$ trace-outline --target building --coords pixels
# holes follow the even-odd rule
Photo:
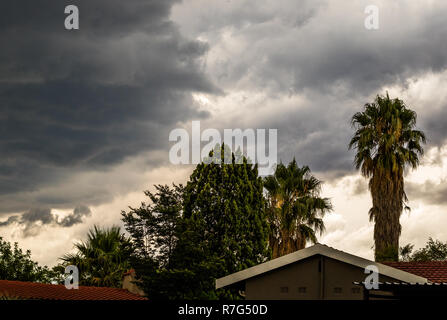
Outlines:
[[[0,280],[0,299],[37,300],[147,300],[147,299],[137,294],[132,293],[127,289],[103,287],[97,287],[81,286],[77,289],[68,289],[63,285],[58,285],[18,281]]]
[[[429,282],[425,283],[413,283],[397,282],[379,283],[379,289],[373,289],[365,291],[365,299],[410,299],[417,298],[418,300],[423,299],[443,298],[447,297],[447,261],[430,261],[426,262],[387,262],[386,265],[426,278]],[[361,282],[356,284],[360,286],[364,286]]]
[[[383,264],[372,261],[320,244],[315,245],[232,274],[216,280],[216,288],[220,288],[232,286],[238,289],[245,298],[251,300],[303,299],[310,300],[328,300],[339,299],[360,300],[369,297],[370,292],[362,284],[368,275],[365,271],[366,266],[374,266],[378,269],[380,283],[417,283],[422,285],[430,283],[426,270],[417,274],[414,269],[403,265]]]
[[[131,269],[123,275],[122,285],[123,289],[127,289],[128,291],[132,293],[140,296],[144,296],[145,294],[143,290],[137,285],[138,280],[136,278],[136,273],[134,269]]]
[[[429,282],[434,283],[447,283],[447,261],[429,261],[425,262],[385,262],[385,264],[391,267],[399,269],[428,279]]]

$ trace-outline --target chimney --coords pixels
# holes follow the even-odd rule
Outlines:
[[[134,269],[132,269],[123,274],[122,288],[127,290],[132,293],[142,296],[145,296],[144,291],[140,288],[139,288],[135,282],[137,281],[136,278],[136,274]]]

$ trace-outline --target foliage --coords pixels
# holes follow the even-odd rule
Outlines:
[[[217,153],[221,161],[214,161],[198,164],[185,188],[184,203],[184,223],[178,252],[181,258],[178,262],[188,262],[189,270],[193,270],[196,275],[201,274],[202,278],[191,288],[191,292],[202,292],[205,298],[238,298],[236,290],[231,292],[222,290],[214,291],[214,279],[242,270],[262,262],[269,258],[268,243],[268,227],[264,210],[263,184],[262,179],[258,175],[257,165],[250,164],[247,159],[238,152],[234,155],[227,146],[223,145],[214,149],[210,154],[211,159]],[[229,153],[230,157],[223,157]]]
[[[444,243],[438,240],[434,240],[430,237],[425,247],[417,250],[413,254],[412,252],[414,245],[408,244],[400,249],[401,256],[401,260],[406,261],[447,261],[447,243]]]
[[[121,287],[122,277],[125,272],[130,268],[130,264],[129,260],[132,249],[130,241],[121,232],[119,227],[115,226],[108,228],[101,228],[95,225],[93,229],[89,230],[86,241],[75,243],[76,253],[72,254],[67,254],[60,258],[63,262],[63,266],[72,265],[78,266],[79,272],[79,285],[95,286]]]
[[[375,222],[374,234],[376,262],[389,260],[394,261],[398,259],[399,238],[401,231],[399,219],[404,207],[409,209],[406,204],[407,198],[404,189],[404,170],[408,167],[416,168],[419,163],[419,158],[423,153],[422,143],[426,140],[423,131],[415,130],[417,114],[408,108],[402,100],[389,98],[388,92],[386,96],[378,95],[373,103],[367,103],[362,112],[357,112],[352,118],[352,125],[357,129],[349,145],[350,150],[355,147],[356,151],[354,163],[357,169],[361,170],[362,175],[370,179],[369,186],[372,195],[373,205],[369,212],[370,220]]]
[[[51,283],[56,274],[46,266],[39,266],[38,263],[32,260],[30,250],[23,252],[21,248],[19,248],[17,242],[12,246],[9,242],[5,241],[0,236],[0,280],[28,281],[46,283]]]
[[[131,236],[134,251],[131,257],[132,266],[135,270],[139,280],[138,284],[151,299],[172,298],[177,292],[183,292],[176,287],[183,283],[187,283],[187,275],[185,272],[183,281],[181,274],[172,268],[172,258],[173,252],[178,240],[178,227],[182,215],[183,185],[175,185],[171,188],[166,185],[155,185],[155,193],[148,191],[144,192],[151,202],[147,205],[144,201],[139,208],[130,208],[129,212],[122,212],[122,219],[128,232]]]
[[[215,290],[215,279],[265,261],[268,257],[267,226],[265,218],[262,179],[258,177],[257,167],[251,164],[238,153],[234,154],[225,146],[218,146],[203,163],[197,165],[185,187],[179,186],[156,186],[156,193],[145,192],[152,202],[148,205],[143,202],[140,208],[132,208],[129,213],[122,212],[124,224],[132,237],[133,243],[136,249],[131,262],[136,271],[140,286],[146,293],[150,299],[201,299],[238,298],[237,289],[227,290]]]
[[[174,184],[172,189],[166,185],[155,185],[156,192],[144,191],[145,195],[150,199],[151,203],[147,204],[143,202],[139,208],[133,208],[127,213],[123,211],[121,214],[126,230],[129,232],[136,251],[135,254],[141,257],[149,257],[155,261],[160,267],[170,267],[172,254],[174,248],[177,240],[176,230],[182,211],[182,206],[183,186]]]
[[[407,261],[405,262],[411,261],[411,254],[414,247],[414,245],[410,244],[408,244],[403,247],[400,247],[399,251],[400,261]]]
[[[264,186],[267,191],[267,207],[266,211],[270,229],[269,242],[274,258],[296,251],[305,247],[307,241],[317,242],[316,233],[322,233],[324,230],[323,216],[333,208],[329,199],[320,197],[321,187],[321,182],[311,174],[309,167],[305,166],[299,168],[294,158],[293,161],[287,166],[281,163],[277,165],[275,172],[272,176],[269,176],[264,179]]]

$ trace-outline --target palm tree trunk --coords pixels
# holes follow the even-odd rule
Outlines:
[[[400,217],[403,209],[402,202],[404,196],[403,187],[403,179],[402,174],[391,174],[382,170],[377,170],[370,181],[370,186],[373,202],[373,206],[371,210],[371,217],[375,223],[374,230],[375,252],[375,260],[379,262],[390,261],[398,261],[399,236],[401,232]]]

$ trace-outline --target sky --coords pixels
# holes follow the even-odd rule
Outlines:
[[[406,171],[406,186],[411,212],[402,214],[401,244],[413,243],[418,249],[431,237],[447,242],[447,90],[447,23],[447,2],[440,0],[413,1],[409,0],[250,0],[126,0],[62,0],[3,0],[0,6],[0,236],[32,251],[32,258],[51,267],[59,257],[73,249],[73,243],[83,239],[94,223],[104,226],[122,225],[120,212],[145,200],[143,190],[152,190],[154,184],[186,183],[194,165],[173,165],[169,160],[169,133],[176,128],[190,128],[192,121],[200,121],[202,129],[277,129],[278,160],[288,163],[294,156],[300,165],[308,165],[316,177],[324,181],[322,195],[331,199],[335,210],[325,217],[326,230],[318,242],[367,258],[373,258],[373,224],[367,219],[371,201],[366,181],[353,167],[353,152],[346,148],[353,133],[349,118],[377,95],[387,93],[402,100],[418,114],[417,127],[425,131],[428,140],[420,168]],[[65,30],[66,5],[76,5],[79,10],[79,30]],[[379,29],[365,29],[365,7],[375,5],[379,10]]]

